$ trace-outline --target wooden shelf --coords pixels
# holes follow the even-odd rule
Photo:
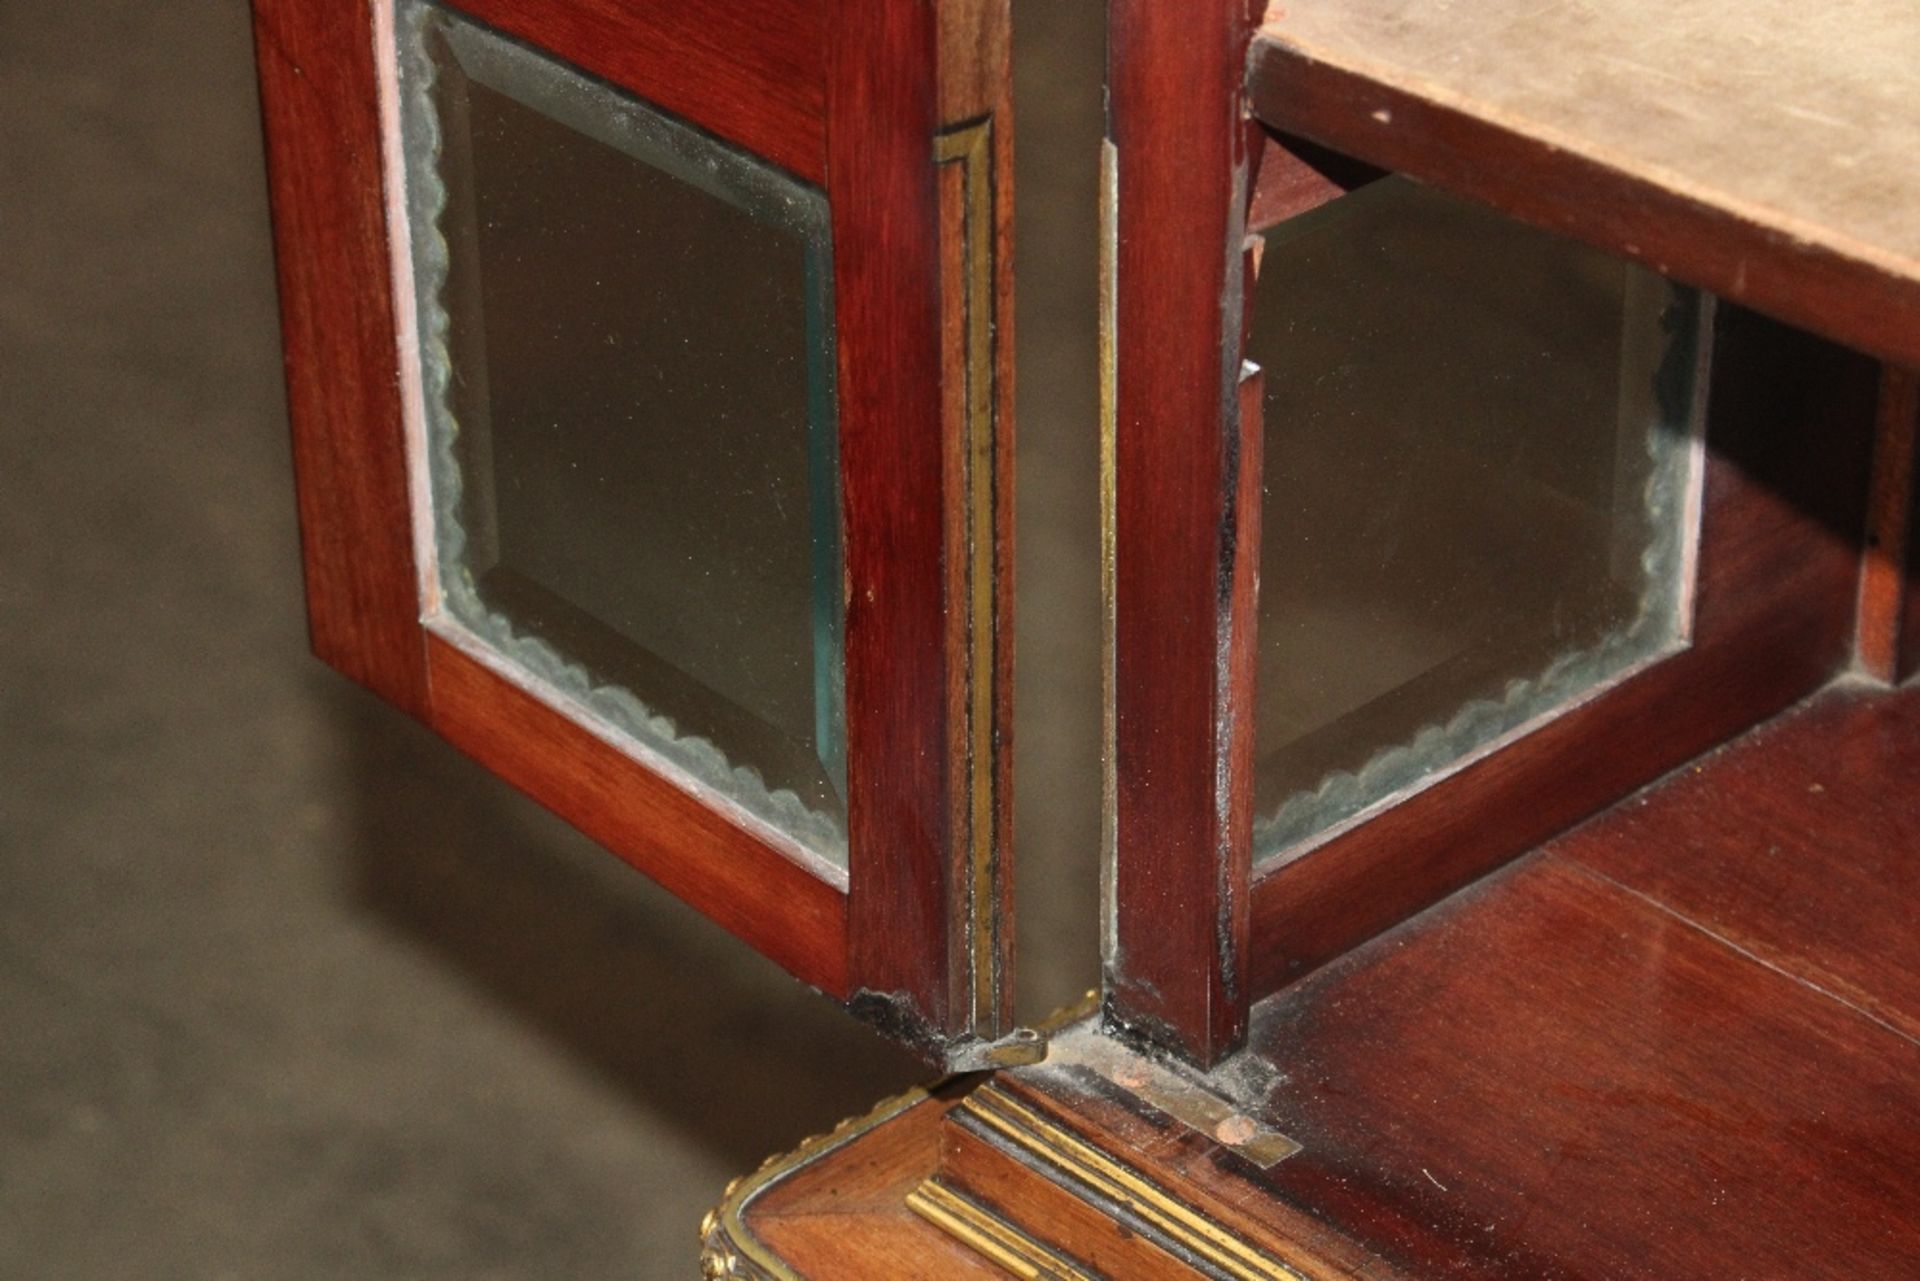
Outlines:
[[[1783,0],[1600,0],[1554,5],[1516,0],[1289,0],[1271,5],[1252,49],[1250,87],[1255,113],[1270,126],[1497,205],[1518,216],[1645,262],[1656,269],[1896,363],[1920,366],[1920,10],[1905,0],[1855,0],[1839,5],[1796,5]]]

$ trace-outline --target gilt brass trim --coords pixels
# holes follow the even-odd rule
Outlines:
[[[1268,1169],[1302,1151],[1301,1143],[1258,1118],[1260,1110],[1222,1092],[1213,1079],[1156,1059],[1093,1029],[1081,1028],[1052,1038],[1046,1059],[1050,1070],[1080,1069],[1110,1082],[1143,1103],[1262,1169]]]
[[[1268,1254],[1210,1220],[1149,1179],[988,1084],[959,1104],[958,1112],[1032,1159],[1055,1170],[1113,1205],[1150,1232],[1232,1281],[1316,1281],[1311,1275]]]
[[[1088,1273],[979,1204],[929,1178],[907,1196],[907,1206],[943,1232],[1024,1281],[1098,1281],[1094,1274]]]
[[[806,1140],[789,1153],[773,1156],[754,1173],[730,1182],[719,1204],[704,1216],[699,1228],[701,1247],[701,1275],[708,1281],[806,1281],[754,1234],[744,1215],[757,1198],[807,1164],[849,1144],[930,1097],[930,1089],[918,1088],[883,1102],[866,1115],[842,1121],[832,1132]]]
[[[1103,956],[1110,971],[1118,938],[1117,905],[1117,568],[1117,392],[1118,150],[1110,139],[1103,139],[1101,154],[1099,265],[1099,458],[1100,580],[1102,607],[1102,778],[1101,879]]]
[[[997,748],[995,728],[999,634],[998,602],[999,566],[997,459],[998,393],[995,377],[995,260],[993,122],[990,116],[942,132],[935,139],[936,163],[961,165],[964,183],[965,419],[965,558],[967,638],[966,671],[969,884],[968,913],[971,1022],[977,1035],[990,1039],[998,1035],[1000,998],[997,823]]]

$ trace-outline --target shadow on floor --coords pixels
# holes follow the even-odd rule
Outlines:
[[[358,836],[342,852],[349,860],[356,902],[457,969],[462,979],[582,1059],[665,1124],[684,1129],[742,1173],[770,1155],[767,1135],[821,1130],[934,1072],[855,1023],[830,1000],[798,1000],[774,986],[784,978],[771,965],[419,727],[355,690],[334,699],[350,740]]]

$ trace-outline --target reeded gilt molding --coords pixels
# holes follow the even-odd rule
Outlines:
[[[994,285],[997,271],[994,255],[994,121],[990,115],[943,131],[935,137],[935,163],[959,165],[964,186],[962,219],[965,377],[963,468],[966,649],[965,668],[965,749],[968,795],[966,813],[969,872],[967,895],[971,1019],[976,1034],[990,1040],[1000,1034],[999,893],[1001,853],[997,843],[998,769],[995,719],[1000,621],[998,614],[998,544],[999,506],[996,451],[999,399],[995,383]]]
[[[970,1095],[955,1110],[954,1119],[1110,1215],[1116,1223],[1188,1263],[1198,1275],[1232,1281],[1329,1281],[1349,1274],[1339,1270],[1312,1269],[1273,1256],[1172,1193],[1116,1154],[1099,1148],[1053,1122],[990,1083]]]
[[[983,1206],[930,1178],[908,1195],[907,1206],[954,1239],[987,1258],[1023,1281],[1100,1281],[1096,1275],[1086,1271]]]

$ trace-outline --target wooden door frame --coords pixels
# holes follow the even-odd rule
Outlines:
[[[1247,284],[1246,209],[1257,134],[1246,119],[1242,79],[1245,51],[1262,4],[1246,0],[1110,0],[1105,240],[1107,390],[1103,419],[1103,508],[1108,622],[1107,887],[1104,975],[1108,1024],[1210,1065],[1244,1038],[1248,989],[1251,722],[1233,714],[1251,689],[1251,573],[1257,545],[1257,493],[1242,483],[1257,474],[1259,422],[1245,413],[1239,331]]]
[[[477,656],[424,627],[413,514],[423,491],[409,465],[406,430],[407,309],[396,307],[392,238],[405,236],[386,158],[393,123],[384,89],[392,0],[254,0],[311,637],[318,656],[416,717],[788,970],[934,1057],[1004,1031],[1010,1019],[1011,519],[1011,184],[1006,0],[774,0],[750,7],[714,0],[657,5],[618,0],[463,0],[447,7],[523,41],[767,160],[826,192],[834,236],[849,748],[849,869],[840,884],[687,778],[650,768]]]

